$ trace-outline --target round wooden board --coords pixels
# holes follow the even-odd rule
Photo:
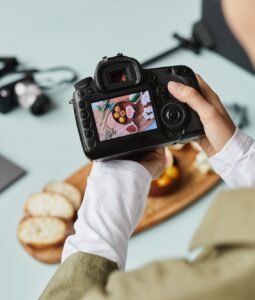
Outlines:
[[[213,172],[209,172],[208,174],[202,174],[193,167],[194,160],[197,153],[197,151],[189,144],[182,149],[177,151],[170,147],[171,151],[173,152],[182,173],[181,177],[181,181],[178,188],[168,195],[157,197],[148,197],[148,202],[147,207],[143,216],[134,233],[136,234],[157,224],[163,221],[195,202],[203,195],[211,189],[220,181],[220,177]],[[60,262],[63,246],[54,247],[40,250],[34,248],[23,244],[24,249],[33,257],[48,264]],[[67,182],[77,187],[83,194],[85,191],[88,177],[92,167],[92,162],[82,168],[66,179]]]
[[[61,257],[63,249],[63,245],[56,247],[41,249],[36,249],[30,246],[23,243],[21,243],[27,253],[36,259],[44,263],[51,264],[58,263],[61,261]]]

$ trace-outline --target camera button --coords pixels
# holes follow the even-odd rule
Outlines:
[[[82,96],[86,95],[85,94],[83,90],[79,90],[78,93],[78,95],[82,97]]]
[[[168,128],[175,129],[183,127],[187,120],[187,114],[186,110],[183,105],[180,104],[176,102],[171,102],[164,105],[161,112],[162,120],[163,122]]]
[[[88,145],[90,148],[94,148],[96,145],[96,141],[94,140],[90,140],[88,141]]]
[[[88,120],[84,120],[83,123],[83,127],[85,128],[89,128],[91,126],[91,122]]]
[[[86,107],[87,105],[84,101],[80,101],[79,104],[79,108],[82,109]]]
[[[92,88],[88,88],[87,91],[88,94],[94,94],[94,89]]]
[[[82,118],[86,120],[87,119],[89,118],[89,112],[84,110],[82,110],[81,113],[80,112]]]
[[[175,67],[174,70],[175,73],[180,76],[189,76],[194,74],[192,72],[188,67],[182,66],[178,67]]]
[[[157,92],[158,96],[164,96],[166,94],[166,90],[164,86],[163,85],[159,85],[156,89],[156,94]]]
[[[181,113],[179,110],[169,110],[171,111],[166,111],[166,114],[165,115],[169,120],[174,121],[180,119]]]
[[[94,136],[94,132],[91,130],[86,130],[85,132],[85,136],[88,138],[92,138]]]

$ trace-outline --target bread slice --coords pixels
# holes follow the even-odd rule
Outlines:
[[[67,198],[62,195],[55,193],[44,192],[42,193],[33,194],[31,197],[29,197],[25,203],[24,209],[27,214],[34,216],[49,216],[61,218],[67,220],[73,219],[74,214],[74,209],[71,203]]]
[[[67,224],[62,220],[57,218],[49,217],[27,217],[21,221],[18,227],[18,237],[21,243],[27,245],[40,249],[40,248],[44,248],[56,246],[63,243],[66,237],[67,229]]]
[[[73,206],[76,211],[78,210],[81,204],[82,199],[82,195],[79,189],[68,183],[59,181],[54,181],[47,184],[44,189],[45,192],[53,192],[61,194],[68,198],[71,202]]]

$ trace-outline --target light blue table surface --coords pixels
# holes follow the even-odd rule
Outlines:
[[[42,1],[0,0],[0,55],[16,55],[29,66],[46,67],[65,64],[72,66],[77,69],[81,77],[91,76],[99,59],[104,55],[113,56],[119,51],[141,60],[176,44],[170,35],[175,30],[189,36],[191,24],[200,17],[200,1],[168,0],[160,0],[156,1],[140,0],[119,1],[115,0],[101,1],[90,1],[84,0],[66,1],[46,0]],[[26,111],[18,109],[7,115],[0,115],[0,152],[26,169],[28,174],[0,195],[0,298],[4,300],[31,300],[37,298],[56,269],[56,265],[45,265],[31,258],[22,248],[16,238],[16,227],[23,214],[23,203],[31,193],[40,191],[47,181],[57,179],[63,179],[86,163],[87,161],[82,151],[75,124],[72,109],[66,102],[71,98],[73,88],[69,87],[51,94],[56,108],[41,118],[34,117]],[[131,239],[128,253],[127,270],[131,270],[155,260],[159,260],[187,255],[188,245],[194,232],[218,190],[224,188],[222,184],[186,210],[160,225]],[[186,64],[202,75],[216,90],[224,103],[238,102],[249,107],[250,126],[246,128],[247,132],[255,137],[255,124],[253,120],[255,113],[255,78],[232,63],[208,51],[204,51],[200,57],[187,51],[183,51],[162,61],[157,66],[180,64]]]

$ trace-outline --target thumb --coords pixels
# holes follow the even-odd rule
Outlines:
[[[198,113],[199,117],[203,120],[205,116],[212,111],[213,107],[211,104],[209,104],[197,90],[189,86],[179,83],[172,81],[171,80],[168,84],[168,89],[171,94],[176,98],[182,102],[183,102],[187,104]]]

